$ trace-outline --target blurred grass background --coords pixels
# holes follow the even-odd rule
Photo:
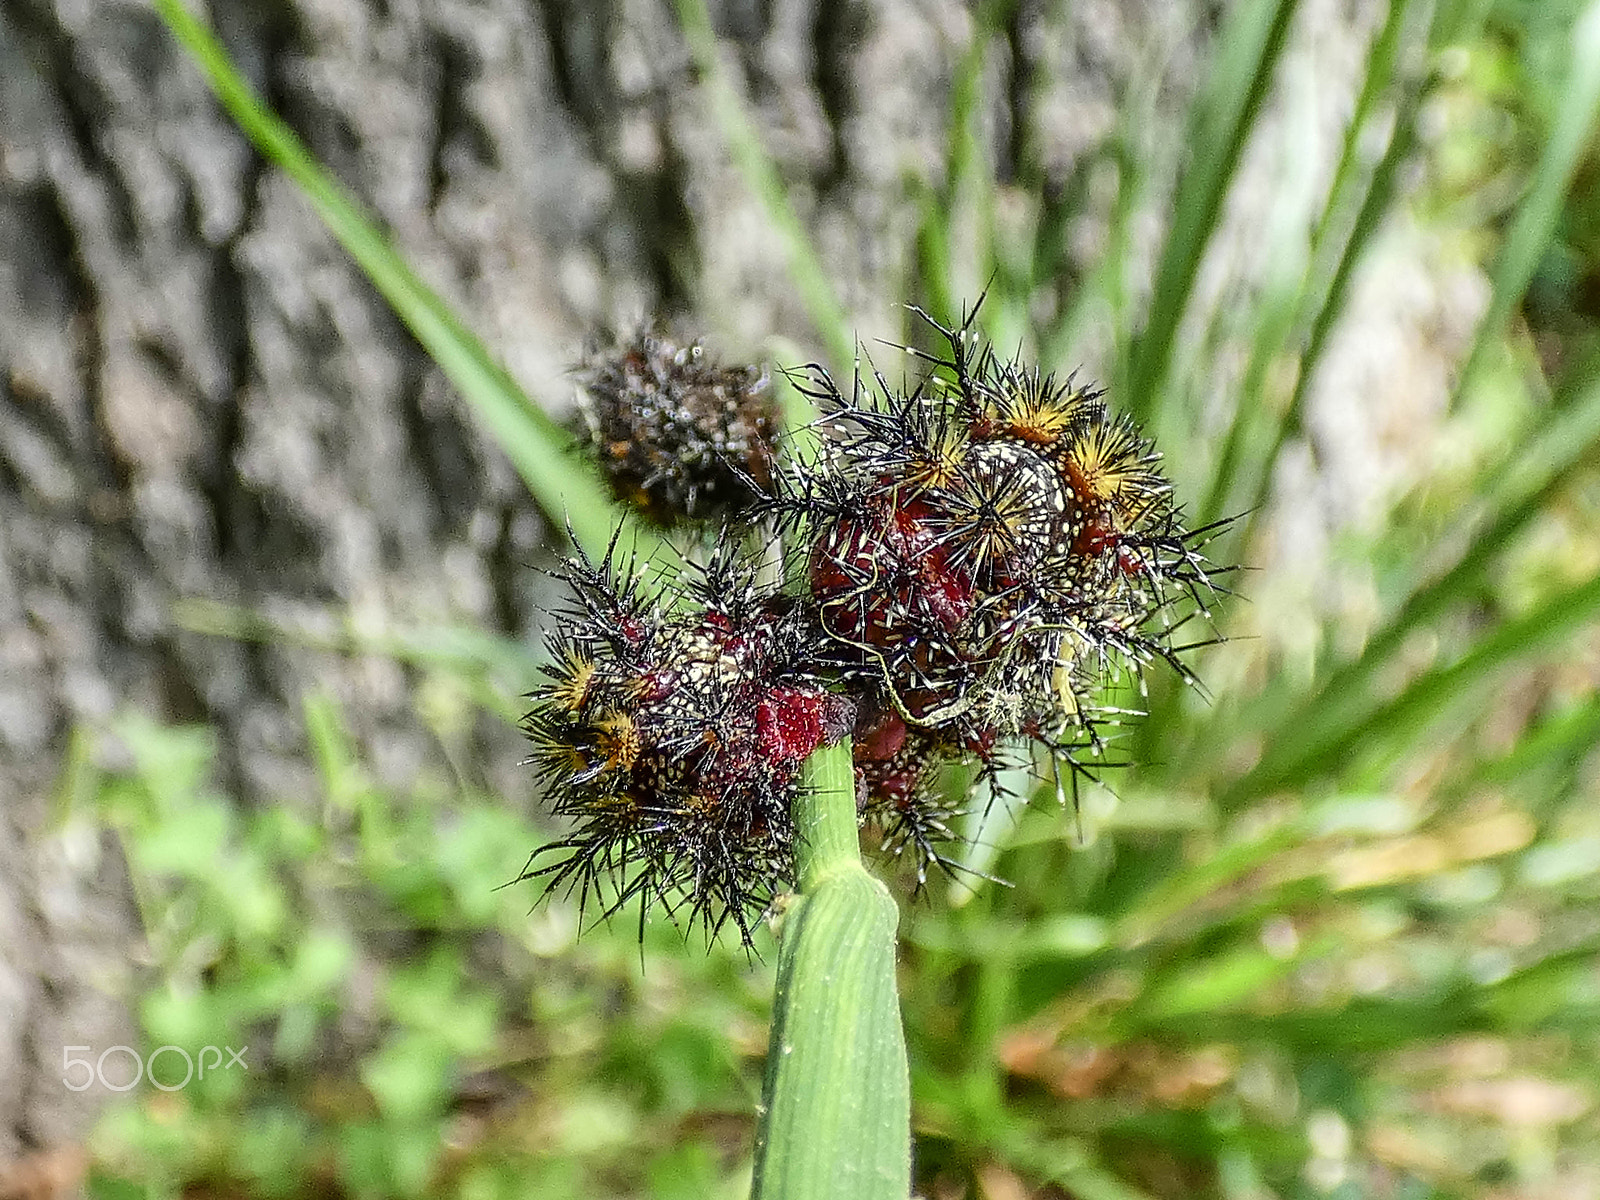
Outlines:
[[[1008,3],[979,4],[952,102],[943,182],[906,197],[921,213],[911,275],[883,287],[948,319],[988,283],[987,331],[1058,369],[1086,362],[1155,435],[1194,521],[1244,514],[1212,550],[1247,567],[1213,617],[1229,641],[1193,656],[1207,696],[1157,677],[1127,749],[1138,765],[1085,792],[1077,821],[1053,803],[988,815],[974,859],[1015,886],[942,889],[904,907],[901,982],[912,1062],[919,1194],[948,1198],[1470,1197],[1571,1200],[1600,1195],[1600,357],[1600,4],[1552,0],[1393,0],[1376,26],[1332,178],[1303,179],[1292,126],[1273,133],[1264,101],[1297,67],[1284,51],[1294,0],[1242,0],[1220,7],[1186,126],[1160,128],[1149,89],[1132,88],[1079,178],[1051,178],[1022,130],[1015,173],[1000,181],[977,97]],[[73,739],[58,785],[61,827],[109,826],[125,853],[146,931],[139,1016],[148,1045],[250,1045],[250,1066],[169,1093],[145,1087],[112,1106],[92,1141],[91,1191],[104,1196],[741,1196],[746,1189],[773,958],[690,945],[666,922],[577,930],[574,908],[501,887],[549,829],[522,798],[481,794],[460,733],[480,708],[514,720],[536,653],[477,631],[441,628],[376,642],[353,627],[325,650],[390,656],[418,667],[417,714],[437,734],[438,757],[405,789],[377,785],[326,694],[305,699],[306,748],[321,789],[266,810],[239,806],[214,783],[214,736],[131,715]],[[1489,280],[1450,356],[1449,405],[1423,414],[1374,411],[1357,379],[1318,380],[1336,338],[1383,335],[1361,306],[1383,291],[1386,247],[1416,239]],[[857,338],[912,338],[914,328],[855,330],[743,107],[699,0],[681,0],[678,15],[734,162],[784,240],[814,331],[784,331],[794,355],[847,363]],[[453,374],[549,504],[579,468],[536,458],[549,434],[515,404],[515,386],[468,354]],[[1317,467],[1386,472],[1337,541],[1306,553],[1305,486]],[[221,637],[289,637],[251,614],[192,603],[183,620]],[[1230,221],[1255,222],[1253,270],[1217,268],[1218,231]],[[1240,209],[1242,171],[1266,170],[1285,212]],[[1065,250],[1093,213],[1096,266],[1084,273]],[[428,321],[427,299],[402,274],[386,294]],[[460,330],[442,320],[436,344],[461,351]],[[1337,389],[1328,411],[1310,406],[1318,386]]]

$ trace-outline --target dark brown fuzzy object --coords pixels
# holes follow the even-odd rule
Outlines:
[[[793,598],[757,584],[755,568],[723,544],[707,563],[679,576],[679,604],[668,608],[646,597],[636,563],[619,564],[614,550],[598,565],[579,555],[565,570],[576,604],[556,617],[548,642],[552,661],[524,724],[552,791],[554,812],[575,822],[569,835],[536,851],[524,874],[609,915],[637,899],[641,913],[657,902],[713,936],[730,923],[744,944],[777,895],[793,885],[795,832],[792,805],[804,759],[819,747],[849,735],[855,705],[825,688],[815,626]]]
[[[753,366],[727,367],[710,362],[698,341],[680,344],[644,327],[630,339],[592,351],[580,372],[586,395],[585,416],[597,458],[617,499],[663,528],[687,521],[726,520],[750,504],[770,483],[777,414],[765,371]]]

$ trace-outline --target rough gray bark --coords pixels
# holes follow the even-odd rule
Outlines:
[[[171,617],[174,599],[202,596],[283,614],[352,609],[377,622],[464,619],[521,635],[535,622],[528,562],[545,542],[547,525],[459,401],[282,178],[247,148],[142,0],[5,0],[0,5],[0,796],[0,1160],[79,1139],[99,1095],[70,1093],[59,1082],[63,1044],[109,1045],[133,1037],[119,994],[137,931],[113,847],[48,833],[48,796],[70,729],[131,706],[216,727],[231,787],[248,800],[303,792],[299,698],[316,683],[342,698],[381,774],[403,777],[428,750],[399,668],[186,633]],[[535,395],[562,404],[565,369],[589,329],[648,311],[692,310],[722,351],[752,353],[775,330],[806,344],[809,331],[769,229],[726,158],[666,3],[641,0],[228,0],[209,14],[258,87],[344,181],[367,200],[428,279],[454,299]],[[727,0],[714,14],[725,52],[864,335],[898,332],[916,217],[910,182],[936,180],[945,149],[944,111],[971,21],[957,0]],[[1000,178],[1010,178],[1026,131],[1048,176],[1063,177],[1111,128],[1116,93],[1153,33],[1176,41],[1167,76],[1175,114],[1188,87],[1184,27],[1165,3],[1023,4],[996,53],[984,112]],[[1305,55],[1334,69],[1326,126],[1334,132],[1361,27],[1333,0],[1308,6]],[[495,781],[516,789],[514,738],[486,724],[477,750]],[[1093,225],[1075,231],[1092,255]]]

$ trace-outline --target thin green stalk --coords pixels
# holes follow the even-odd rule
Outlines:
[[[1345,131],[1340,158],[1309,243],[1307,258],[1295,296],[1262,322],[1223,446],[1198,513],[1197,524],[1207,524],[1221,517],[1241,464],[1241,456],[1256,418],[1268,371],[1293,336],[1305,326],[1310,312],[1313,345],[1321,341],[1313,331],[1324,319],[1337,285],[1324,283],[1338,224],[1353,206],[1360,185],[1365,184],[1369,200],[1361,203],[1354,229],[1363,228],[1359,214],[1368,210],[1377,175],[1366,171],[1362,141],[1380,104],[1388,97],[1396,82],[1396,65],[1413,0],[1396,0],[1372,45],[1356,106]],[[1356,232],[1349,235],[1332,275],[1336,282],[1344,263],[1360,251]],[[1278,450],[1249,468],[1268,479]],[[1397,111],[1395,136],[1390,137],[1391,155],[1400,129],[1400,115]],[[1304,360],[1298,376],[1304,380],[1310,373]],[[1296,405],[1291,401],[1290,414],[1296,414]]]
[[[1175,212],[1158,270],[1147,323],[1135,346],[1125,398],[1128,409],[1142,421],[1157,410],[1170,368],[1177,333],[1205,252],[1220,221],[1224,201],[1242,151],[1275,72],[1299,0],[1256,0],[1236,7],[1217,37],[1218,53],[1208,89],[1196,101],[1190,123],[1191,162],[1179,180]]]
[[[784,245],[790,277],[829,353],[833,370],[842,372],[854,361],[856,348],[849,320],[814,244],[789,199],[788,188],[758,134],[718,59],[716,39],[705,0],[676,0],[678,18],[696,65],[704,79],[713,115],[736,166]]]
[[[884,886],[864,870],[859,853],[854,774],[849,740],[817,751],[806,763],[796,810],[800,894],[785,913],[777,966],[777,982],[761,1114],[756,1139],[752,1200],[905,1200],[910,1190],[909,1076],[895,977],[896,905]]]
[[[1458,379],[1454,397],[1458,402],[1467,394],[1490,348],[1501,340],[1514,307],[1521,302],[1554,232],[1576,171],[1600,117],[1600,0],[1594,0],[1580,15],[1573,26],[1569,72],[1554,127],[1535,170],[1527,196],[1519,206],[1493,272],[1493,287],[1490,304],[1477,330],[1471,351]]]
[[[796,865],[802,898],[813,894],[836,871],[865,870],[860,857],[854,767],[847,744],[843,743],[818,750],[805,764],[795,816],[799,839],[796,851]]]

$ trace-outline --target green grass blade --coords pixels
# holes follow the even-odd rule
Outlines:
[[[1259,506],[1283,445],[1300,423],[1304,397],[1345,299],[1350,273],[1393,199],[1394,172],[1413,139],[1418,89],[1412,88],[1397,104],[1387,150],[1373,170],[1365,171],[1363,144],[1379,105],[1395,90],[1400,49],[1413,12],[1414,0],[1396,0],[1368,52],[1361,90],[1343,139],[1340,157],[1311,238],[1297,294],[1276,313],[1269,308],[1255,339],[1241,392],[1196,521],[1206,525],[1222,516],[1242,467],[1256,479],[1255,494],[1247,509]],[[1306,336],[1292,397],[1267,451],[1245,457],[1245,445],[1256,446],[1265,382],[1273,362],[1296,335]],[[1335,233],[1354,205],[1355,217],[1340,249]],[[1232,545],[1249,544],[1249,532],[1243,523],[1234,533]]]
[[[945,177],[938,187],[925,189],[916,241],[920,281],[925,293],[916,299],[923,308],[948,327],[959,324],[963,290],[953,255],[952,227],[960,219],[956,208],[965,190],[993,186],[981,165],[981,149],[974,127],[981,90],[983,63],[1001,8],[991,0],[974,13],[972,35],[953,80],[946,138]],[[992,193],[987,206],[980,201],[978,208],[987,221],[979,223],[978,235],[992,237]],[[986,260],[988,247],[979,247],[978,260]]]
[[[916,273],[920,306],[947,326],[954,326],[957,301],[952,280],[954,272],[951,254],[950,226],[943,196],[931,187],[921,192],[919,220],[916,238]]]
[[[1493,272],[1491,299],[1458,382],[1455,397],[1459,400],[1471,386],[1487,351],[1502,338],[1514,307],[1521,303],[1540,260],[1551,240],[1580,161],[1591,141],[1600,115],[1600,0],[1596,0],[1583,11],[1574,24],[1569,69],[1554,128],[1537,165],[1528,192],[1517,211]]]
[[[1325,204],[1312,237],[1313,263],[1331,243],[1332,229],[1356,186],[1358,165],[1363,157],[1361,142],[1379,102],[1396,84],[1400,50],[1415,0],[1393,0],[1383,26],[1373,40],[1356,105],[1343,137],[1340,157]]]
[[[813,242],[793,208],[784,183],[719,61],[715,36],[705,0],[676,0],[677,13],[693,59],[706,84],[712,113],[738,169],[784,245],[788,270],[801,300],[823,341],[836,374],[844,371],[855,359],[855,337],[852,325]]]
[[[1392,205],[1399,171],[1414,145],[1415,122],[1421,98],[1419,89],[1414,89],[1399,105],[1391,140],[1373,175],[1353,228],[1314,315],[1289,404],[1278,425],[1269,450],[1258,467],[1255,492],[1248,507],[1252,515],[1241,534],[1241,544],[1248,544],[1255,520],[1265,504],[1277,462],[1289,440],[1301,431],[1305,402],[1331,335],[1344,311],[1352,277],[1366,247]]]
[[[1260,324],[1220,449],[1212,466],[1204,497],[1196,510],[1194,526],[1210,525],[1224,515],[1242,468],[1247,466],[1258,477],[1264,474],[1259,465],[1265,458],[1246,457],[1245,448],[1259,440],[1256,430],[1261,420],[1270,368],[1288,342],[1298,321],[1304,290],[1290,301],[1274,303],[1264,296]],[[1236,537],[1229,540],[1235,544],[1242,539]]]
[[[527,712],[525,703],[511,698],[537,676],[542,657],[532,646],[468,626],[446,624],[375,631],[363,628],[348,612],[329,610],[326,621],[296,623],[274,618],[261,612],[201,598],[186,598],[173,602],[172,619],[180,629],[237,641],[280,646],[293,645],[345,656],[372,655],[421,668],[444,672],[460,680],[476,704],[514,725]]]
[[[1497,0],[1440,0],[1431,43],[1435,47],[1467,42],[1480,32]]]
[[[1142,893],[1137,905],[1118,922],[1114,937],[1118,944],[1125,947],[1134,947],[1153,937],[1162,925],[1198,905],[1207,897],[1234,883],[1272,858],[1304,840],[1305,832],[1294,824],[1285,824],[1257,838],[1222,848]]]
[[[1268,91],[1298,0],[1251,0],[1235,7],[1217,37],[1218,54],[1209,71],[1210,86],[1196,99],[1190,122],[1191,162],[1178,181],[1174,216],[1159,265],[1148,319],[1134,349],[1125,407],[1143,421],[1155,411],[1171,365],[1176,335],[1208,244],[1220,220],[1223,205],[1244,145]]]
[[[1372,191],[1384,168],[1382,159],[1376,171],[1367,169],[1364,143],[1380,106],[1395,89],[1400,51],[1416,0],[1396,0],[1369,47],[1359,95],[1343,136],[1339,160],[1306,249],[1305,263],[1285,296],[1266,289],[1257,302],[1258,315],[1249,358],[1220,449],[1212,463],[1194,524],[1210,524],[1233,507],[1230,502],[1241,474],[1269,480],[1278,449],[1259,454],[1265,423],[1273,418],[1266,402],[1269,371],[1292,341],[1310,329],[1308,341],[1317,353],[1304,353],[1297,375],[1297,392],[1312,373],[1327,332],[1318,337],[1318,328],[1331,325],[1330,295],[1341,300],[1340,266],[1356,259],[1373,222],[1363,229],[1362,214],[1374,207]],[[1339,250],[1336,233],[1355,205],[1356,223]],[[1243,523],[1230,535],[1230,545],[1247,544]],[[1288,420],[1294,420],[1298,405],[1291,399]],[[1366,199],[1357,203],[1357,191],[1365,184]],[[1281,421],[1277,447],[1286,439]],[[1325,279],[1335,258],[1331,286]]]
[[[355,200],[318,164],[295,134],[257,98],[212,32],[190,13],[181,0],[155,0],[156,10],[203,73],[218,99],[260,151],[294,180],[327,226],[442,370],[468,400],[517,469],[531,493],[557,526],[568,521],[578,542],[592,552],[604,549],[616,524],[616,513],[598,479],[565,450],[572,437],[535,404],[443,301],[395,251]]]
[[[910,1141],[909,1077],[895,978],[896,907],[886,888],[866,872],[859,857],[854,775],[849,741],[817,751],[807,762],[795,817],[801,840],[797,856],[802,892],[785,913],[778,960],[775,1002],[755,1160],[752,1200],[905,1200],[910,1191]]]
[[[1546,650],[1568,638],[1600,613],[1600,578],[1561,593],[1531,613],[1496,627],[1455,662],[1429,671],[1408,685],[1398,696],[1358,719],[1330,729],[1299,747],[1297,753],[1284,760],[1266,759],[1224,796],[1223,804],[1237,803],[1241,798],[1297,787],[1336,765],[1346,767],[1348,758],[1378,749],[1390,756],[1411,745],[1446,708],[1457,705],[1504,668]]]
[[[1273,985],[1300,969],[1304,962],[1319,955],[1304,951],[1292,956],[1275,955],[1262,946],[1247,943],[1228,950],[1213,952],[1164,972],[1146,986],[1123,1019],[1132,1027],[1145,1020],[1155,1023],[1247,1007]]]
[[[1132,144],[1131,118],[1124,116],[1105,150],[1106,157],[1116,165],[1117,190],[1109,217],[1106,252],[1099,263],[1081,281],[1043,341],[1042,362],[1048,369],[1071,370],[1079,364],[1071,357],[1088,323],[1097,318],[1108,319],[1116,336],[1114,340],[1125,349],[1127,322],[1126,276],[1134,242],[1133,229],[1138,206],[1148,186],[1148,171]],[[1115,373],[1125,373],[1121,367],[1107,365]]]
[[[1494,760],[1477,764],[1456,787],[1457,792],[1464,793],[1471,787],[1510,787],[1553,765],[1569,769],[1575,767],[1600,744],[1600,696],[1592,697],[1531,727],[1509,751]]]
[[[1014,15],[1018,0],[984,0],[973,13],[972,34],[952,84],[945,177],[936,194],[925,204],[918,239],[922,279],[929,287],[930,312],[946,325],[956,325],[981,292],[985,295],[984,324],[990,339],[1006,353],[1014,349],[1022,337],[1031,259],[1007,241],[999,224],[997,165],[988,160],[980,130],[985,73],[992,45]],[[971,261],[957,260],[952,247],[965,240],[952,232],[964,224],[971,227]]]
[[[1481,513],[1471,513],[1437,538],[1440,544],[1461,547],[1453,563],[1413,591],[1355,659],[1334,671],[1308,699],[1283,709],[1273,724],[1279,732],[1269,739],[1270,748],[1255,772],[1270,777],[1288,762],[1307,754],[1310,746],[1327,737],[1330,730],[1359,720],[1361,710],[1370,708],[1369,684],[1411,633],[1469,596],[1495,558],[1600,451],[1600,380],[1592,380],[1581,394],[1551,409],[1545,421],[1500,472]]]

